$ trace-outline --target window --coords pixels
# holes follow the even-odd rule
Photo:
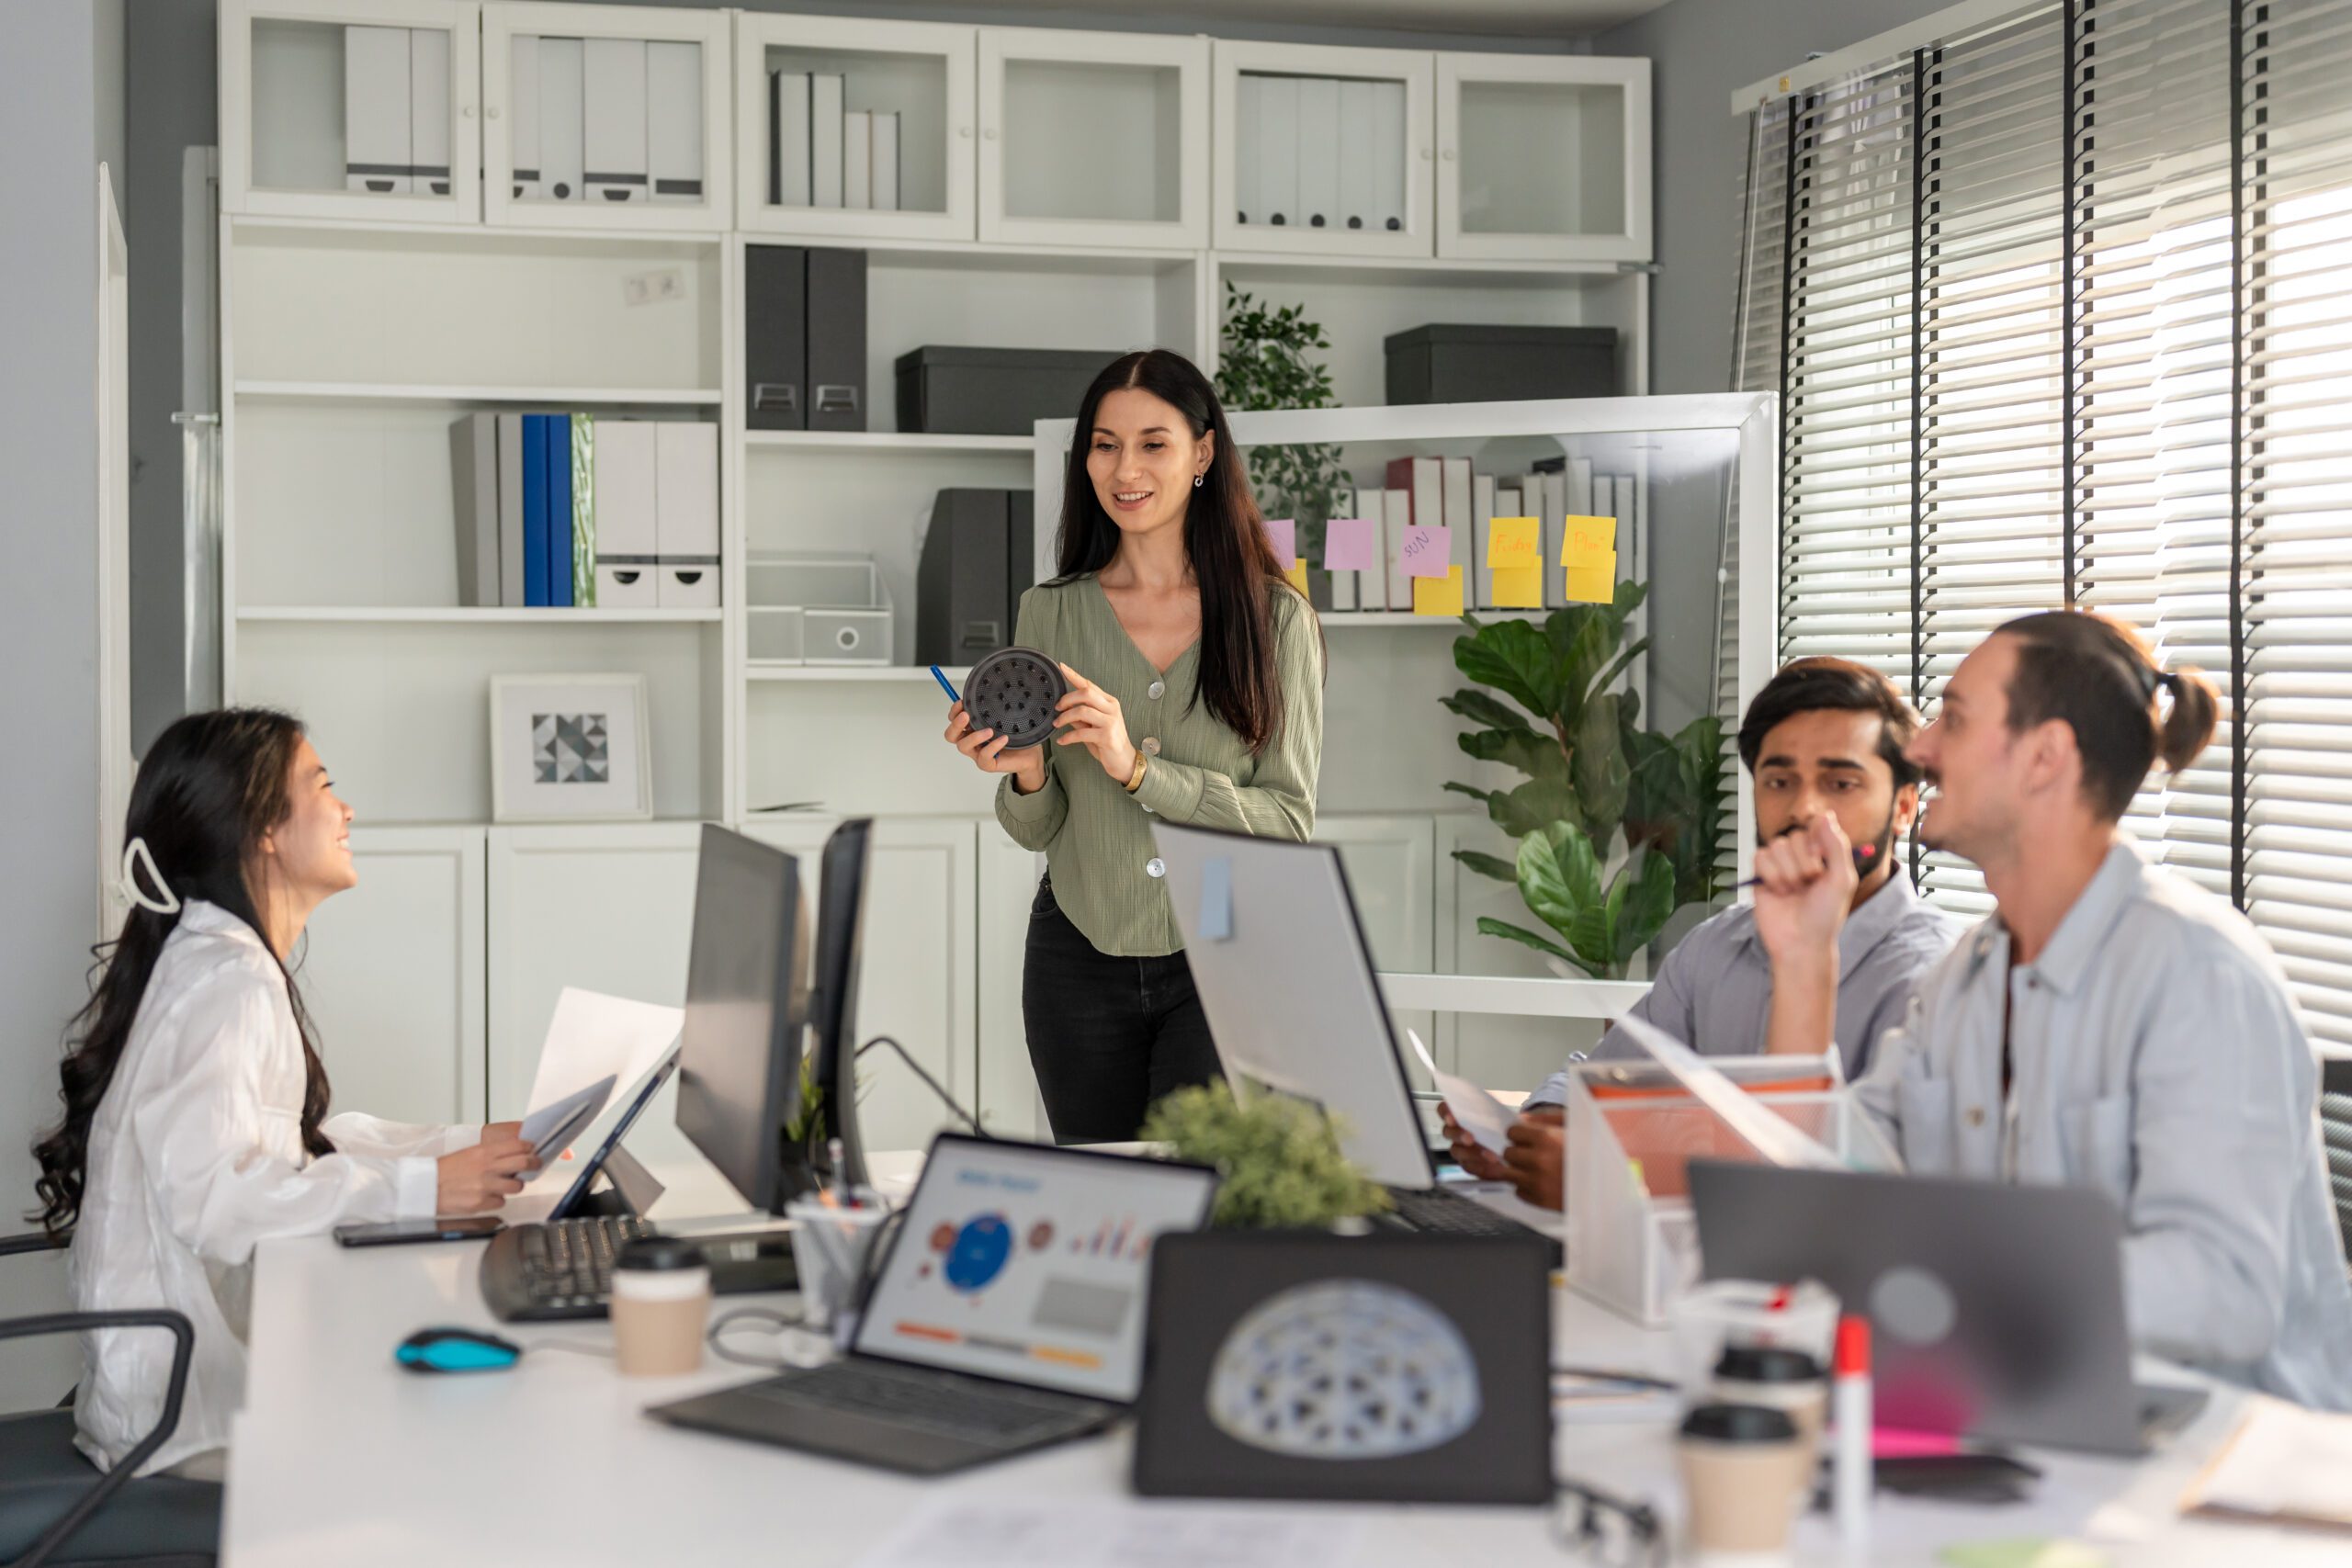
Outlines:
[[[1966,650],[2010,616],[2066,603],[2109,611],[2138,626],[2167,664],[2202,667],[2225,694],[2225,722],[2202,759],[2143,789],[2125,819],[2146,852],[2245,908],[2284,962],[2315,1039],[2352,1048],[2352,0],[2052,0],[1947,33],[1930,17],[1908,52],[1771,97],[1749,117],[1736,372],[1740,387],[1782,393],[1781,654],[1853,657],[1888,671],[1926,709]],[[1966,914],[1990,908],[1980,878],[1963,862],[1914,852],[1929,897]]]

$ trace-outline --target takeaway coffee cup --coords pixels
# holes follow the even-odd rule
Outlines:
[[[1791,1482],[1803,1494],[1810,1490],[1826,1416],[1827,1386],[1820,1361],[1803,1350],[1782,1346],[1726,1345],[1714,1369],[1707,1394],[1712,1401],[1724,1404],[1768,1406],[1788,1413],[1798,1430],[1800,1448]]]
[[[711,1277],[704,1253],[692,1243],[671,1237],[644,1237],[628,1242],[615,1261],[610,1307],[618,1369],[622,1374],[633,1376],[673,1376],[693,1371],[701,1365],[706,1327],[712,1298]]]
[[[1687,1561],[1698,1568],[1779,1568],[1786,1563],[1798,1495],[1789,1483],[1804,1447],[1795,1422],[1787,1411],[1765,1405],[1716,1403],[1695,1407],[1683,1421],[1676,1446],[1688,1505]]]

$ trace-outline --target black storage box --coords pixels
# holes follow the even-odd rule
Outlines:
[[[1386,337],[1386,400],[1389,405],[1564,399],[1617,396],[1616,331],[1611,327],[1429,324]]]
[[[985,655],[1012,642],[1019,599],[1034,581],[1034,491],[956,488],[938,491],[921,549],[917,576],[914,664],[968,666]]]
[[[902,433],[1030,435],[1035,420],[1074,417],[1093,378],[1120,355],[1112,352],[927,345],[902,355],[896,362],[898,428]]]

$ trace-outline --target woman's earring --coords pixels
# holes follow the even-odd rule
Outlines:
[[[1193,483],[1195,489],[1201,488],[1204,482],[1204,474],[1196,474]]]

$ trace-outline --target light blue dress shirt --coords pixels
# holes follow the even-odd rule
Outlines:
[[[1856,1100],[1894,1141],[1911,1173],[2095,1187],[2123,1209],[2126,1303],[2136,1346],[2312,1407],[2352,1411],[2352,1291],[2330,1199],[2315,1104],[2319,1068],[2274,955],[2241,914],[2170,871],[2145,863],[2129,840],[2117,843],[2034,964],[2013,967],[1998,915],[1984,919],[1926,979],[1906,1021],[1883,1037]],[[2002,1056],[2007,1009],[2015,1081],[2004,1105]]]
[[[1756,931],[1753,908],[1744,905],[1725,909],[1689,931],[1662,962],[1652,987],[1627,1012],[1708,1055],[1759,1055],[1767,1048],[1772,986],[1770,958]],[[1834,1029],[1849,1082],[1858,1079],[1867,1068],[1873,1043],[1886,1029],[1903,1021],[1917,983],[1950,952],[1964,925],[1920,898],[1900,870],[1848,918],[1839,934],[1840,973]],[[1591,1055],[1597,1058],[1645,1058],[1646,1054],[1619,1028],[1611,1027]],[[1547,1080],[1524,1101],[1529,1106],[1563,1103],[1567,1077],[1564,1071]]]

